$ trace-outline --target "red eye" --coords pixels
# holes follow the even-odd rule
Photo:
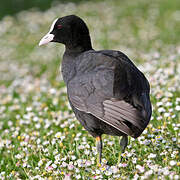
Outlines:
[[[62,25],[58,24],[60,25],[57,25],[57,28],[60,29],[62,28]]]

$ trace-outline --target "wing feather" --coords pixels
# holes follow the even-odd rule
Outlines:
[[[122,117],[124,119],[125,119],[131,123],[135,126],[139,127],[137,128],[142,128],[144,126],[143,119],[143,118],[137,109],[136,109],[131,105],[127,103],[126,102],[121,100],[122,101],[115,101],[107,100],[103,102],[105,111],[107,111],[112,114],[117,116],[118,118],[119,116]]]

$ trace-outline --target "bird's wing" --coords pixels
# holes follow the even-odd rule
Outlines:
[[[122,132],[133,137],[137,137],[140,135],[147,125],[147,117],[143,115],[143,111],[142,110],[144,106],[139,98],[138,93],[141,94],[145,93],[143,85],[143,79],[138,79],[145,77],[140,75],[138,70],[134,68],[131,64],[118,61],[114,58],[109,57],[100,53],[98,54],[91,54],[86,57],[81,57],[82,61],[80,61],[77,69],[77,75],[68,82],[67,86],[69,99],[74,107],[81,111],[92,114],[93,115]],[[136,101],[134,106],[133,101]],[[141,107],[136,107],[136,104]],[[147,86],[147,92],[149,91]]]

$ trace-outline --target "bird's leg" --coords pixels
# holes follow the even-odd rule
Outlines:
[[[97,136],[96,139],[96,145],[98,154],[97,157],[97,165],[100,166],[101,166],[102,150],[102,141],[101,136]]]
[[[128,139],[127,135],[124,135],[121,140],[120,143],[121,148],[121,152],[119,154],[118,161],[118,165],[122,160],[121,154],[124,153],[126,146],[127,148],[128,143]]]
[[[127,147],[128,143],[128,139],[127,135],[124,135],[121,140],[120,144],[122,153],[124,152],[126,147]]]

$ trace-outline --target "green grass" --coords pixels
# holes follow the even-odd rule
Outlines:
[[[179,119],[180,103],[180,92],[179,88],[180,80],[180,44],[180,32],[179,21],[180,15],[178,10],[180,5],[178,0],[171,1],[165,0],[149,1],[137,0],[133,1],[129,0],[125,1],[107,0],[94,2],[90,1],[74,4],[70,3],[57,5],[44,12],[36,10],[29,10],[18,13],[15,17],[7,16],[0,21],[0,147],[0,179],[38,179],[42,178],[57,179],[63,179],[69,175],[73,179],[158,179],[180,179],[180,123]],[[153,106],[152,120],[141,136],[137,139],[129,138],[129,145],[125,152],[121,164],[116,164],[120,150],[119,138],[103,135],[103,164],[100,168],[96,166],[96,155],[95,140],[83,128],[75,118],[68,104],[65,86],[59,68],[64,49],[63,45],[53,43],[47,46],[38,47],[39,41],[48,30],[53,20],[68,14],[77,14],[85,20],[89,27],[94,49],[115,49],[120,50],[127,54],[144,73],[150,82],[151,86],[151,99]]]

